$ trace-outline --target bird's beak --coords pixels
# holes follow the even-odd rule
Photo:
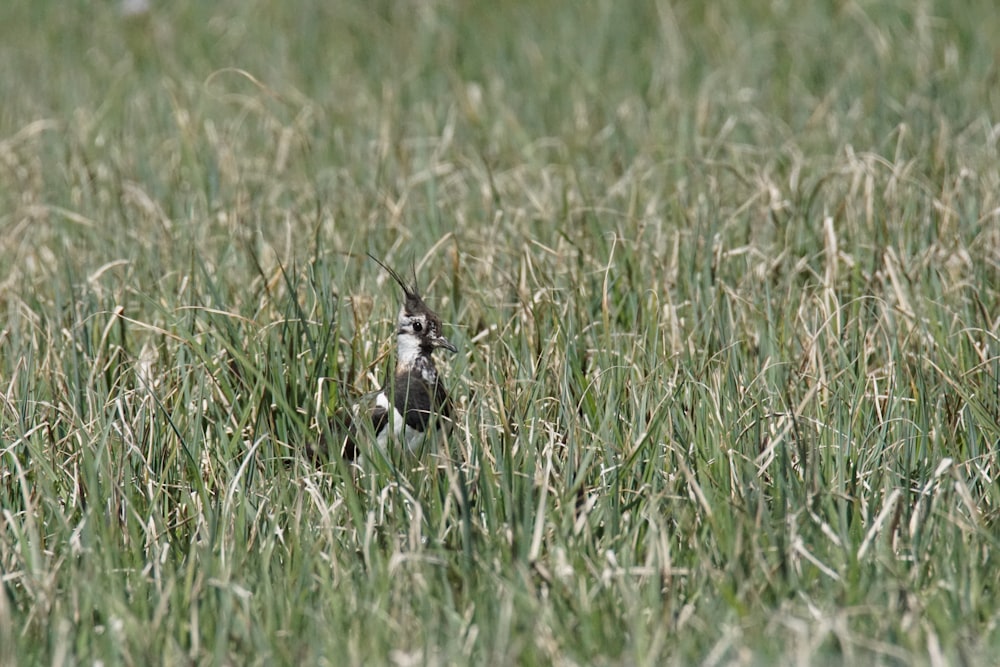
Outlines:
[[[448,340],[444,336],[440,335],[434,339],[434,343],[435,347],[442,348],[447,350],[453,353],[457,353],[458,349]]]

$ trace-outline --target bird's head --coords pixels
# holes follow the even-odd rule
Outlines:
[[[441,348],[456,354],[457,349],[443,334],[441,320],[437,313],[428,307],[419,293],[415,275],[412,285],[403,280],[396,271],[369,254],[369,257],[387,271],[403,290],[404,300],[399,310],[397,324],[397,336],[401,356],[431,353],[434,349]]]

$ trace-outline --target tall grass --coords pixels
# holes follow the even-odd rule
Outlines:
[[[989,664],[1000,647],[996,564],[1000,427],[1000,179],[993,6],[925,2],[753,3],[162,3],[140,16],[121,16],[116,5],[37,3],[0,9],[0,398],[0,663],[281,663],[696,664]],[[391,360],[396,288],[364,253],[415,271],[462,352],[441,364],[458,408],[456,429],[432,451],[312,465],[304,452],[323,440],[330,415],[379,388]]]

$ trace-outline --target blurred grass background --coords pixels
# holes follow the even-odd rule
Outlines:
[[[999,19],[993,3],[883,0],[814,2],[303,2],[160,2],[131,15],[115,3],[9,3],[0,10],[0,345],[0,662],[15,664],[452,664],[990,664],[1000,649],[997,560],[1000,282]],[[399,296],[365,251],[402,268],[414,262],[428,298],[462,349],[444,371],[461,408],[459,430],[436,455],[313,469],[300,455],[332,409],[380,386]]]

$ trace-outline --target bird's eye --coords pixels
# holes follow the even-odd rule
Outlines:
[[[421,322],[417,321],[415,321],[412,326],[413,326],[414,331],[418,333],[422,331],[422,326]]]

